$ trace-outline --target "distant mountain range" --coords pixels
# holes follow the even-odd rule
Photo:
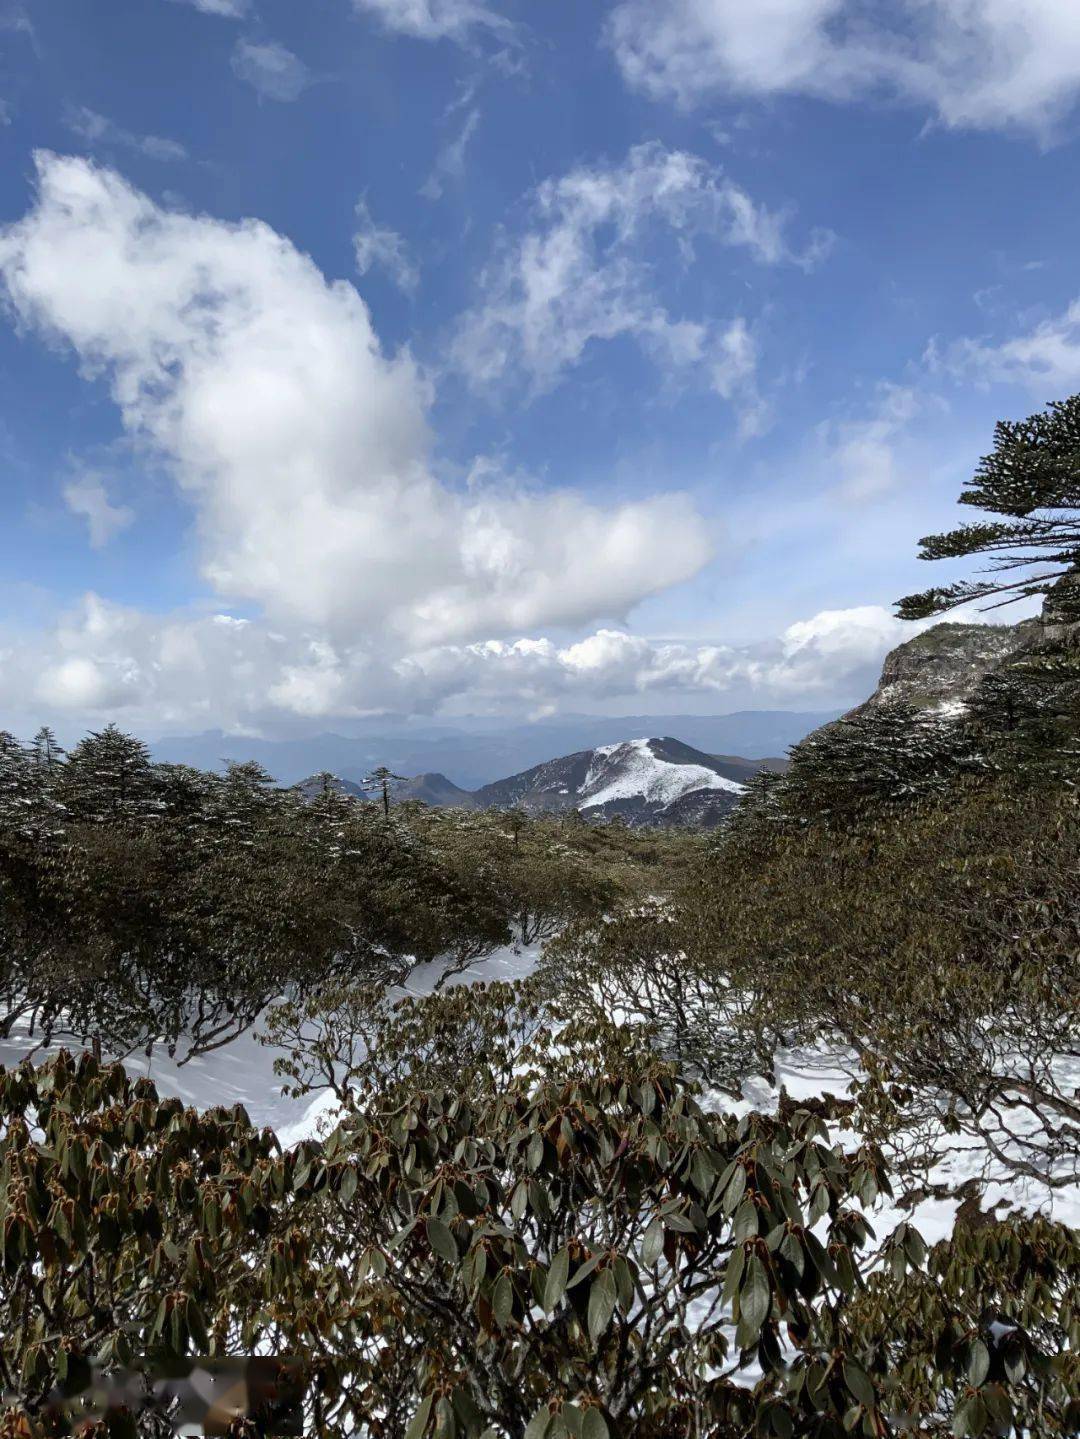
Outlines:
[[[771,759],[756,761],[739,757],[710,755],[672,737],[625,740],[552,759],[517,774],[471,791],[458,786],[441,773],[426,773],[396,785],[395,800],[415,799],[431,805],[479,809],[521,808],[532,813],[578,811],[589,820],[608,820],[618,816],[631,825],[714,828],[736,805],[748,779],[760,768],[784,769],[786,761]],[[370,797],[359,784],[336,776],[336,786],[344,792]],[[316,794],[320,781],[313,776],[300,786],[308,794]]]
[[[619,743],[634,735],[677,735],[682,742],[707,755],[744,755],[748,762],[780,754],[840,712],[748,711],[720,716],[667,715],[621,716],[571,715],[512,725],[494,718],[459,719],[444,724],[383,715],[368,721],[348,736],[329,734],[298,738],[253,738],[212,731],[193,736],[162,738],[151,746],[156,759],[214,770],[231,761],[257,760],[282,784],[294,784],[322,770],[358,784],[378,764],[400,774],[452,776],[453,786],[472,792],[509,775],[513,777],[548,762],[553,755],[572,755]]]

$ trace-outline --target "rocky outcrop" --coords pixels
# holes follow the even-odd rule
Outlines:
[[[1026,621],[1012,626],[950,623],[939,623],[891,651],[886,657],[878,687],[868,700],[850,712],[849,718],[898,703],[946,714],[961,709],[985,675],[1016,653],[1036,642],[1043,630],[1038,621]]]

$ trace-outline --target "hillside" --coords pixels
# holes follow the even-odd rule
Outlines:
[[[431,806],[486,810],[520,808],[531,814],[577,812],[592,821],[619,818],[633,826],[713,828],[736,806],[747,782],[762,768],[781,773],[787,762],[776,759],[756,761],[736,756],[709,755],[673,737],[647,737],[609,744],[555,758],[470,792],[439,773],[425,773],[397,784],[394,794],[396,801],[416,800]],[[351,780],[335,777],[335,787],[342,793],[366,797],[366,790]],[[312,776],[298,787],[308,799],[318,793],[322,780]]]

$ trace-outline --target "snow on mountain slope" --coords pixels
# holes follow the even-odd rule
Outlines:
[[[670,737],[627,740],[564,756],[473,792],[474,804],[481,808],[509,808],[519,806],[532,813],[577,810],[592,821],[618,817],[632,825],[713,827],[734,807],[756,765],[743,759],[709,755]]]
[[[588,809],[621,800],[641,800],[650,805],[667,806],[694,790],[722,790],[734,795],[742,794],[744,786],[700,764],[687,760],[676,760],[665,757],[663,740],[643,738],[596,748],[585,780],[578,793],[586,797],[579,802],[579,808]]]
[[[509,809],[520,807],[531,813],[556,813],[577,810],[592,821],[619,817],[628,824],[712,829],[734,808],[748,781],[761,765],[736,756],[710,755],[672,737],[642,737],[558,757],[473,791],[464,790],[441,774],[427,774],[394,785],[394,800],[418,799],[429,805],[479,809]],[[371,799],[371,794],[347,780],[332,781],[341,792]],[[298,787],[311,798],[320,792],[325,779],[315,775]],[[774,770],[783,767],[783,761],[766,761],[761,763]]]

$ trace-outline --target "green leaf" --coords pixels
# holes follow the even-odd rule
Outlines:
[[[756,1335],[760,1330],[769,1313],[771,1302],[771,1292],[766,1272],[759,1255],[751,1254],[745,1269],[744,1279],[740,1292],[740,1319],[742,1324]]]
[[[972,1401],[969,1397],[957,1406],[953,1419],[952,1432],[956,1439],[965,1439],[973,1433],[970,1423]]]
[[[725,1305],[731,1305],[739,1288],[744,1269],[746,1258],[746,1249],[742,1246],[738,1246],[733,1251],[729,1259],[726,1269],[722,1293],[722,1299]]]
[[[595,1345],[607,1329],[613,1316],[617,1298],[615,1280],[610,1270],[606,1269],[599,1273],[591,1288],[588,1306],[588,1328],[590,1337]]]
[[[740,1207],[734,1218],[732,1232],[733,1239],[738,1243],[756,1237],[759,1232],[759,1220],[757,1207],[751,1198],[747,1198]]]
[[[738,1164],[725,1190],[723,1200],[723,1209],[726,1214],[732,1214],[741,1202],[747,1186],[747,1172],[745,1166]]]
[[[405,1433],[404,1439],[421,1439],[425,1432],[432,1406],[432,1399],[429,1395],[421,1404],[410,1421]]]
[[[665,1233],[662,1221],[658,1219],[653,1219],[646,1231],[642,1242],[641,1253],[642,1264],[647,1268],[653,1267],[662,1253]]]
[[[494,1287],[492,1299],[492,1309],[495,1320],[500,1328],[505,1327],[512,1315],[514,1293],[512,1281],[508,1272],[504,1270],[500,1275]]]
[[[551,1313],[561,1301],[566,1291],[569,1268],[569,1250],[563,1247],[553,1258],[544,1287],[543,1306],[545,1312]]]
[[[347,1204],[351,1202],[356,1192],[358,1184],[358,1176],[355,1166],[350,1164],[345,1167],[342,1173],[339,1189],[339,1195],[343,1203]]]
[[[980,1340],[976,1338],[969,1347],[967,1359],[967,1373],[970,1384],[975,1388],[979,1388],[985,1381],[989,1372],[990,1364],[990,1357],[986,1345]]]
[[[450,1402],[444,1397],[438,1401],[436,1409],[436,1433],[446,1439],[456,1439],[457,1433],[457,1422]]]
[[[600,1411],[595,1408],[589,1408],[584,1415],[582,1425],[582,1439],[609,1439],[609,1430],[606,1422]]]
[[[864,1371],[852,1361],[848,1360],[844,1362],[843,1371],[845,1383],[849,1391],[854,1397],[866,1410],[874,1409],[876,1398],[872,1383]]]
[[[209,1340],[206,1322],[203,1314],[199,1306],[193,1298],[189,1297],[187,1303],[186,1310],[187,1328],[198,1352],[205,1353],[209,1347]]]
[[[543,1439],[547,1433],[552,1417],[550,1410],[545,1404],[534,1414],[525,1431],[524,1439]]]
[[[458,1259],[458,1252],[456,1243],[448,1227],[440,1220],[436,1218],[429,1218],[426,1225],[428,1241],[434,1253],[450,1263],[456,1263]]]

